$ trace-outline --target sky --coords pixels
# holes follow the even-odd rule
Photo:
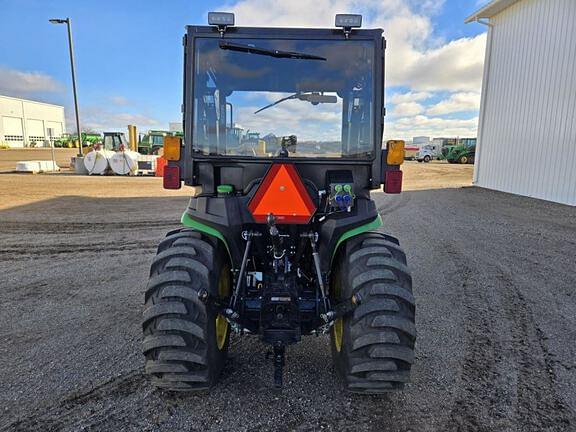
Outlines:
[[[383,28],[387,40],[385,85],[387,114],[385,125],[385,138],[410,139],[415,136],[476,136],[486,33],[485,26],[475,23],[464,25],[464,18],[483,5],[486,0],[290,0],[167,0],[163,1],[133,0],[0,0],[0,94],[65,105],[68,131],[75,129],[70,73],[65,25],[51,25],[47,19],[70,17],[73,25],[79,102],[82,127],[100,131],[126,128],[127,124],[136,124],[140,130],[168,128],[168,122],[181,121],[183,51],[182,40],[185,24],[206,24],[208,11],[230,11],[236,13],[236,26],[292,26],[333,27],[335,13],[359,13],[363,15],[363,28]]]

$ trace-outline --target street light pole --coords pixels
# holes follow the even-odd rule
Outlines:
[[[65,19],[50,19],[49,21],[54,24],[61,24],[66,23],[67,27],[69,47],[69,51],[71,67],[74,101],[76,122],[78,138],[78,156],[83,156],[82,151],[82,139],[80,125],[76,85],[75,66],[73,44],[71,24],[71,18],[67,18]]]

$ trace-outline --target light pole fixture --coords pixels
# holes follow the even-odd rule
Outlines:
[[[73,45],[71,25],[71,21],[70,17],[65,19],[50,19],[49,22],[53,24],[67,24],[70,60],[71,66],[72,80],[74,100],[75,110],[75,114],[77,130],[78,138],[78,156],[83,156],[82,151],[82,138],[80,126],[78,105],[76,84],[75,69],[75,65],[73,49]]]

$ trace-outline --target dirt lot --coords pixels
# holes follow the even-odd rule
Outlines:
[[[136,178],[76,176],[68,167],[70,157],[75,155],[75,149],[59,149],[57,163],[64,168],[62,173],[45,175],[38,177],[25,174],[9,174],[5,172],[0,175],[0,209],[3,209],[49,199],[70,196],[98,198],[190,196],[192,192],[187,188],[177,191],[167,191],[162,188],[160,179],[146,177]],[[403,165],[404,177],[404,190],[421,190],[471,186],[473,165],[453,165],[437,161],[427,164],[408,161]],[[18,160],[46,159],[48,149],[0,150],[0,172],[2,166],[9,166],[11,172]],[[1,160],[8,154],[9,160]]]
[[[52,153],[50,148],[28,148],[24,149],[0,149],[0,172],[10,171],[14,170],[18,161],[31,160],[52,160]],[[63,168],[69,168],[71,157],[76,155],[78,151],[77,149],[70,149],[56,148],[54,151],[55,158],[57,165]]]
[[[397,197],[374,193],[387,232],[399,237],[408,253],[417,301],[418,347],[412,382],[404,392],[384,398],[352,396],[341,392],[332,369],[327,337],[309,338],[288,350],[285,391],[278,393],[272,389],[272,364],[265,359],[266,347],[253,338],[233,339],[230,359],[221,383],[211,394],[173,396],[151,388],[142,373],[143,359],[140,353],[140,312],[148,268],[158,241],[176,224],[187,202],[188,190],[166,193],[155,178],[78,177],[69,175],[0,175],[0,395],[0,430],[38,431],[66,430],[123,431],[223,430],[490,431],[576,431],[576,273],[576,209],[476,188],[460,188],[471,183],[471,166],[406,163],[406,192]]]

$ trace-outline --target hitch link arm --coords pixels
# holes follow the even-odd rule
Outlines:
[[[201,289],[198,293],[198,297],[200,301],[207,305],[215,308],[219,313],[232,322],[237,323],[238,317],[239,319],[239,314],[234,310],[221,301],[220,299],[212,295],[205,289]]]
[[[247,241],[241,264],[240,271],[237,278],[235,287],[233,295],[231,299],[230,306],[233,311],[236,311],[236,305],[244,279],[244,276],[251,247],[253,237],[259,236],[262,234],[251,231],[247,232],[246,231],[242,233],[242,237]]]
[[[355,293],[352,297],[341,302],[336,305],[333,310],[321,315],[322,320],[328,324],[332,324],[336,319],[341,318],[350,313],[354,311],[357,307],[361,305],[363,299],[360,293]]]
[[[317,248],[318,233],[313,232],[305,233],[300,235],[307,237],[310,241],[312,249],[312,253],[316,275],[321,295],[325,313],[329,312],[328,301],[326,295],[326,291],[324,281],[322,274],[320,262],[320,257]]]

